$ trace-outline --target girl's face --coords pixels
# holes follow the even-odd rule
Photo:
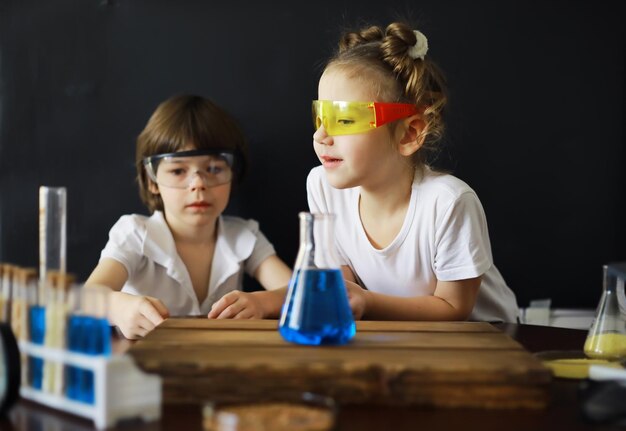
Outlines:
[[[314,134],[313,139],[314,149],[325,170],[328,180],[333,187],[342,189],[358,186],[377,187],[391,180],[397,172],[398,163],[403,163],[402,158],[395,149],[389,129],[389,125],[385,125],[364,133],[348,135],[329,136],[322,125]],[[326,70],[320,80],[318,90],[318,100],[347,101],[375,101],[373,93],[369,88],[365,79],[348,75],[345,71],[331,68]]]
[[[211,187],[207,186],[205,179],[201,175],[195,174],[186,188],[177,188],[160,185],[150,182],[150,191],[161,196],[163,203],[164,211],[167,222],[173,230],[204,226],[214,224],[228,204],[231,188],[231,182]],[[195,149],[192,147],[186,147],[182,151]],[[196,168],[203,169],[203,165]]]

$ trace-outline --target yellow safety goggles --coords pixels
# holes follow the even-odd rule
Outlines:
[[[327,134],[331,136],[365,133],[383,125],[418,113],[417,107],[413,104],[348,101],[314,100],[312,105],[313,121],[316,131],[323,125]]]

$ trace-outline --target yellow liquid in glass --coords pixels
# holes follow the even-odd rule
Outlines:
[[[584,351],[587,356],[591,358],[610,359],[614,359],[626,357],[626,334],[616,333],[603,333],[587,337],[584,347]]]

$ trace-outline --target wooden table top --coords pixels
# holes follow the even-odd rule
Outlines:
[[[625,428],[617,426],[587,423],[581,416],[578,397],[579,381],[554,378],[549,384],[549,402],[545,408],[535,409],[522,408],[508,409],[460,408],[438,408],[425,406],[403,405],[359,404],[340,406],[337,419],[337,431],[347,431],[392,430],[397,431],[421,429],[428,430],[480,429],[484,430],[549,430],[562,429],[570,431],[583,430],[616,430]],[[81,431],[94,429],[92,423],[85,419],[51,409],[25,400],[20,400],[6,418],[0,418],[0,430],[34,430],[41,429]],[[530,353],[551,350],[581,350],[586,337],[586,331],[539,326],[512,324],[497,324],[492,327],[514,340]],[[119,424],[114,430],[202,430],[201,406],[194,403],[164,403],[161,421],[156,422]],[[375,323],[362,322],[361,332],[367,332],[367,327]],[[397,332],[394,322],[380,322],[381,326],[388,325]],[[260,325],[274,325],[270,321]]]
[[[162,377],[164,402],[255,402],[269,400],[298,400],[305,391],[333,398],[339,405],[358,404],[419,405],[437,407],[525,408],[543,408],[547,405],[551,371],[511,337],[485,322],[433,322],[359,321],[354,339],[344,346],[305,346],[286,342],[279,333],[277,320],[169,319],[128,351],[139,367]]]

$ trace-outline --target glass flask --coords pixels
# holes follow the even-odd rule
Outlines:
[[[607,265],[603,265],[603,290],[593,323],[590,328],[584,347],[584,351],[587,357],[611,360],[626,358],[626,300],[624,287],[626,279],[626,263]]]
[[[299,216],[300,224],[300,244],[293,273],[283,307],[279,324],[279,332],[286,341],[308,345],[340,345],[348,342],[355,336],[356,328],[349,302],[343,276],[335,253],[334,236],[334,214],[320,214],[301,212]]]

